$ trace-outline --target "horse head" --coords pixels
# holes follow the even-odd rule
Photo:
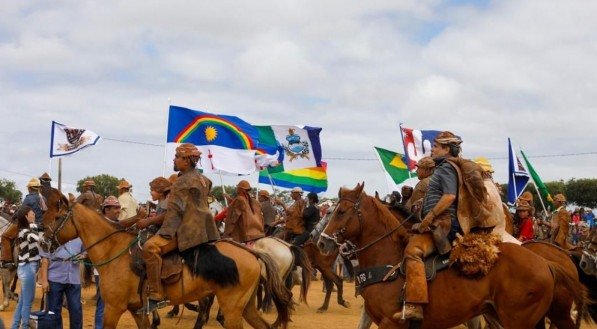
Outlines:
[[[44,237],[41,243],[42,248],[51,252],[55,251],[57,247],[73,239],[77,236],[76,228],[72,222],[72,208],[74,203],[72,202],[58,190],[54,188],[42,189],[42,195],[46,198],[47,210],[43,216],[43,222]]]

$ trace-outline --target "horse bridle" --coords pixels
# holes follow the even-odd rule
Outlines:
[[[338,246],[343,245],[337,241],[340,236],[351,250],[342,253],[347,256],[355,255],[362,251],[367,249],[395,232],[399,229],[415,215],[412,213],[395,228],[385,233],[362,247],[358,248],[356,244],[344,237],[344,233],[346,232],[346,227],[352,219],[352,217],[348,220],[344,226],[330,236],[324,232],[321,233],[321,237],[332,241]],[[354,204],[353,208],[357,213],[357,217],[359,221],[359,235],[362,231],[363,223],[362,213],[360,209],[362,196],[366,193],[362,192],[356,201],[345,198],[339,198],[338,204],[343,201],[346,201]],[[340,208],[336,206],[333,216],[336,216],[335,212]],[[329,220],[333,220],[333,217]]]

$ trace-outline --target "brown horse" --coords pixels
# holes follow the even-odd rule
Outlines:
[[[276,267],[268,256],[253,252],[239,245],[219,240],[213,245],[202,245],[182,255],[185,260],[181,279],[173,284],[165,285],[165,291],[172,304],[180,304],[197,300],[212,294],[217,296],[222,310],[226,317],[226,328],[243,328],[242,317],[254,328],[270,328],[269,324],[259,315],[255,307],[255,299],[256,289],[261,280],[262,265],[265,266],[267,277],[265,283],[267,291],[272,293],[278,313],[275,325],[286,327],[289,320],[289,312],[292,306],[289,293],[276,273]],[[62,244],[76,237],[80,237],[92,262],[96,265],[101,276],[100,291],[105,303],[104,328],[116,328],[121,315],[126,311],[130,311],[138,327],[148,327],[148,320],[146,316],[135,314],[142,304],[138,291],[140,287],[140,278],[133,273],[130,267],[131,258],[127,251],[136,241],[136,237],[110,223],[95,211],[79,204],[69,205],[66,197],[62,196],[58,204],[49,203],[48,207],[53,209],[49,213],[58,217],[44,219],[46,231],[46,241],[54,246],[54,242]]]
[[[326,289],[326,293],[323,305],[317,309],[317,313],[322,313],[328,310],[330,299],[334,284],[337,288],[337,303],[342,306],[347,308],[351,306],[347,301],[343,299],[343,281],[333,270],[333,266],[338,255],[338,250],[327,255],[322,254],[315,244],[309,240],[303,247],[304,252],[306,253],[312,265],[321,272],[324,283]]]
[[[458,325],[479,314],[485,314],[494,318],[505,328],[533,328],[548,311],[557,279],[563,274],[558,264],[549,264],[532,252],[516,245],[504,243],[500,245],[500,259],[486,276],[478,279],[470,279],[462,276],[454,267],[438,273],[436,278],[429,284],[430,303],[425,306],[425,319],[421,322],[422,328],[446,328]],[[340,200],[331,220],[324,231],[318,243],[319,248],[325,253],[330,253],[335,249],[337,244],[348,240],[357,246],[357,255],[361,269],[398,264],[402,259],[408,233],[386,207],[363,192],[364,184],[358,184],[354,190],[341,189],[339,193]],[[362,294],[365,300],[365,308],[379,328],[404,328],[408,325],[392,320],[392,315],[401,309],[397,303],[391,301],[398,301],[404,281],[401,277],[392,282],[384,282],[370,285],[364,288]]]

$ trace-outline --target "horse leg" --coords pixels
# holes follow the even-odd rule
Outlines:
[[[267,329],[271,327],[259,314],[255,306],[256,295],[255,294],[247,304],[243,313],[243,317],[248,323],[250,325],[254,328],[259,329]]]
[[[154,310],[152,313],[152,317],[151,326],[152,329],[157,329],[161,323],[161,320],[158,312],[156,311],[158,310]]]
[[[326,292],[324,302],[322,306],[321,307],[317,309],[317,313],[321,313],[326,312],[329,306],[329,302],[333,288],[333,281],[328,278],[327,273],[323,272],[322,273],[323,279]]]
[[[166,318],[172,318],[178,315],[180,308],[178,304],[176,305],[174,305],[170,311],[166,313]]]
[[[369,329],[371,326],[373,322],[369,315],[368,314],[364,306],[363,306],[359,323],[357,328],[360,329]]]
[[[148,328],[150,325],[149,319],[147,315],[140,315],[136,314],[136,311],[132,310],[130,312],[138,328],[143,329]],[[104,319],[104,328],[110,328],[106,326],[106,316]],[[156,328],[158,327],[153,327],[153,323],[150,328]]]
[[[342,306],[346,308],[347,308],[351,307],[349,303],[343,299],[343,279],[340,277],[334,274],[334,282],[337,288],[337,303]]]
[[[108,304],[105,304],[104,309],[104,324],[103,329],[116,329],[119,321],[121,317],[125,310],[116,308]],[[147,328],[149,325],[149,321],[147,316],[144,316],[144,321],[142,316],[137,316],[135,311],[131,310],[130,312],[135,320],[137,324],[138,328]]]

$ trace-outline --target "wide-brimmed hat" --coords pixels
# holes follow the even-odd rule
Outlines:
[[[41,183],[39,179],[40,178],[34,177],[32,178],[31,178],[27,184],[27,187],[32,188],[36,188],[41,186]]]
[[[124,179],[121,179],[117,187],[119,189],[128,189],[132,187],[132,186],[129,182]]]
[[[292,187],[291,193],[298,193],[302,194],[303,192],[302,188],[300,187],[294,187],[293,189]]]
[[[476,163],[481,167],[483,171],[491,173],[494,173],[494,170],[491,164],[487,158],[483,157],[478,157],[473,161]]]
[[[431,169],[435,167],[435,161],[430,157],[423,157],[417,162],[416,167],[424,169]]]
[[[250,183],[246,180],[242,180],[237,184],[237,188],[243,189],[246,190],[251,190],[251,188]]]
[[[553,200],[555,201],[562,202],[567,202],[566,197],[562,194],[561,193],[556,195],[555,196]]]
[[[516,210],[519,211],[525,210],[530,212],[532,209],[532,207],[528,202],[524,201],[520,201],[517,205]]]
[[[51,181],[51,178],[47,172],[44,172],[39,178],[40,180]]]
[[[154,179],[149,183],[150,189],[155,191],[159,193],[163,193],[170,190],[172,183],[167,179],[163,177],[158,177]]]
[[[519,198],[519,200],[524,201],[530,204],[534,203],[533,202],[533,196],[531,192],[527,191],[525,191]]]
[[[268,197],[270,196],[270,193],[266,190],[260,190],[258,193],[259,196]]]
[[[83,185],[84,186],[86,187],[91,186],[95,186],[95,184],[94,180],[86,180]]]
[[[118,200],[115,196],[108,196],[104,201],[101,206],[102,209],[106,207],[121,207],[121,206]]]
[[[458,136],[449,131],[443,131],[438,134],[435,138],[435,142],[436,142],[443,145],[460,145],[462,142],[461,138]]]

